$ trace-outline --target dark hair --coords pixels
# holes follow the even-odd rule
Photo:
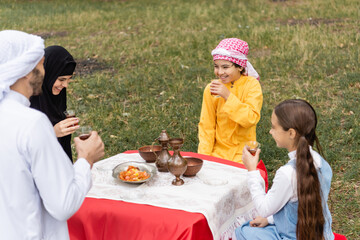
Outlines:
[[[235,63],[233,63],[236,68],[242,68],[242,71],[241,69],[240,73],[242,76],[245,72],[245,68]]]
[[[316,142],[316,146],[320,154],[322,155],[321,147],[315,132],[317,121],[317,117],[314,109],[309,103],[303,100],[295,99],[290,99],[282,102],[275,107],[274,112],[278,119],[279,123],[285,131],[289,130],[291,128],[295,130],[296,132],[295,144],[297,145],[296,158],[297,193],[298,197],[298,217],[296,233],[297,239],[323,239],[323,231],[325,220],[322,210],[322,205],[320,184],[317,172],[315,168],[312,156],[308,145],[313,146]]]

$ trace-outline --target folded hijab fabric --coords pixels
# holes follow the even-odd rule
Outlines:
[[[31,72],[36,66],[40,61],[44,55],[44,41],[41,37],[30,34],[24,32],[13,30],[5,30],[0,32],[0,102],[4,95],[4,94],[10,90],[10,86],[14,84],[17,80],[25,76]]]
[[[67,109],[66,98],[66,88],[63,89],[58,95],[54,95],[52,92],[53,85],[59,76],[65,76],[72,75],[76,67],[76,63],[73,58],[71,54],[64,48],[60,46],[50,46],[45,49],[45,59],[44,63],[45,73],[44,81],[42,87],[42,94],[38,96],[34,96],[30,98],[31,103],[31,107],[39,110],[45,113],[48,117],[52,123],[54,125],[66,118],[63,112]],[[72,161],[71,142],[71,135],[67,135],[58,139],[63,148]]]

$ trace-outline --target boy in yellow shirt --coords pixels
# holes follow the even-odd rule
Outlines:
[[[212,52],[214,64],[214,72],[218,79],[213,81],[207,85],[204,91],[202,107],[199,125],[199,140],[198,153],[242,163],[242,151],[246,141],[256,141],[256,125],[259,121],[263,98],[261,87],[258,80],[259,76],[246,57],[248,53],[248,45],[246,42],[236,38],[230,38],[228,39],[223,39],[219,44]]]

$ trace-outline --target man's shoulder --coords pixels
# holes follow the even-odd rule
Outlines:
[[[4,104],[3,109],[7,117],[12,118],[17,121],[23,121],[26,123],[30,123],[34,121],[38,121],[43,119],[47,120],[47,118],[45,114],[35,109],[25,106],[22,104],[16,101],[11,100],[7,100],[2,103]]]

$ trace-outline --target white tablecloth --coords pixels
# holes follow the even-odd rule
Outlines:
[[[247,181],[246,176],[247,170],[205,160],[202,168],[198,174],[194,177],[182,177],[186,184],[180,186],[175,186],[170,183],[175,177],[170,173],[159,172],[149,181],[140,185],[124,183],[112,177],[112,169],[117,165],[121,163],[130,161],[145,162],[138,153],[132,154],[119,154],[94,164],[92,171],[93,181],[93,186],[86,197],[111,199],[168,208],[202,213],[206,218],[215,240],[220,239],[227,239],[231,237],[233,232],[237,226],[257,215],[252,203],[250,193],[247,187]]]

